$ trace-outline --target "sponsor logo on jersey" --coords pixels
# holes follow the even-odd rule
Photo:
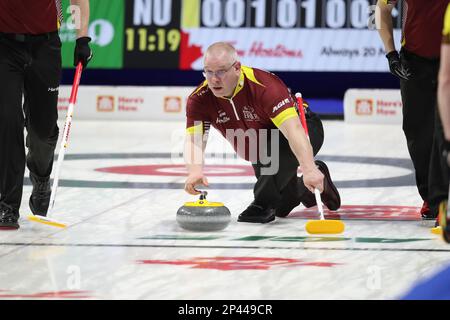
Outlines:
[[[290,102],[290,100],[291,99],[287,98],[285,99],[277,104],[277,105],[273,107],[272,113],[274,113],[284,106]]]
[[[259,116],[255,113],[255,109],[252,107],[248,106],[244,106],[243,109],[243,111],[244,119],[248,121],[258,121],[260,120]]]
[[[221,108],[218,112],[218,117],[216,119],[216,123],[223,123],[221,124],[228,122],[230,119],[231,118],[227,116],[226,112],[224,112]]]

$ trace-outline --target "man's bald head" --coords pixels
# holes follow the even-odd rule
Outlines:
[[[218,42],[209,46],[204,56],[204,65],[206,66],[210,63],[215,64],[219,62],[226,64],[232,63],[238,60],[238,56],[236,50],[233,46],[228,43],[224,42]]]

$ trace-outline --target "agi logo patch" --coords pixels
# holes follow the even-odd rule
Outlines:
[[[284,106],[290,102],[290,100],[291,99],[287,98],[285,99],[277,104],[277,105],[273,107],[272,113],[274,113]]]

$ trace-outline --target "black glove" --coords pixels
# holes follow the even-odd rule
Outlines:
[[[409,80],[411,76],[411,73],[407,66],[403,65],[400,60],[399,53],[395,50],[393,50],[386,55],[387,60],[388,58],[390,73],[404,80]]]
[[[83,66],[83,68],[85,68],[92,57],[92,51],[89,46],[89,42],[91,41],[91,37],[81,37],[76,40],[76,43],[74,53],[74,66],[77,66],[79,62],[81,62]]]

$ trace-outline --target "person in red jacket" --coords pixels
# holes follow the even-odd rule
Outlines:
[[[29,203],[32,214],[45,216],[48,210],[50,195],[50,176],[52,169],[55,147],[57,143],[59,130],[57,124],[57,105],[62,66],[61,57],[61,43],[58,32],[62,17],[62,10],[60,0],[0,0],[0,229],[19,229],[19,211],[22,199],[25,164],[28,167],[33,188]],[[77,29],[77,37],[74,55],[74,65],[81,61],[85,68],[92,56],[89,45],[90,39],[87,35],[89,16],[89,0],[71,0],[71,4],[79,7],[81,16],[79,20],[81,22]],[[25,156],[24,126],[27,130],[26,145],[29,151]]]
[[[234,47],[224,42],[218,42],[208,48],[204,58],[204,73],[206,80],[199,85],[189,97],[187,103],[187,133],[185,159],[188,169],[188,175],[185,185],[185,191],[193,195],[198,194],[197,185],[208,185],[207,179],[203,172],[203,156],[208,132],[211,126],[218,130],[231,144],[238,155],[252,163],[257,181],[254,187],[254,199],[247,209],[239,215],[238,221],[245,222],[266,223],[274,220],[275,216],[286,217],[292,209],[301,203],[308,207],[316,205],[313,192],[316,187],[321,192],[324,204],[331,210],[337,210],[340,206],[340,195],[332,182],[327,166],[321,161],[314,161],[314,156],[323,144],[323,129],[319,118],[307,108],[307,119],[311,142],[309,142],[301,125],[296,107],[299,107],[287,87],[276,75],[262,70],[241,65]],[[303,175],[299,178],[296,174],[300,163]]]
[[[437,109],[437,97],[438,75],[441,39],[444,13],[449,0],[402,0],[404,9],[401,47],[400,55],[396,49],[393,39],[393,29],[391,12],[398,0],[378,0],[377,5],[380,15],[380,24],[378,30],[384,45],[390,71],[394,75],[400,79],[400,88],[403,105],[403,130],[405,134],[408,148],[415,170],[416,184],[423,203],[420,213],[423,220],[437,221],[439,203],[447,197],[448,181],[447,167],[442,158],[444,143],[443,132]]]

